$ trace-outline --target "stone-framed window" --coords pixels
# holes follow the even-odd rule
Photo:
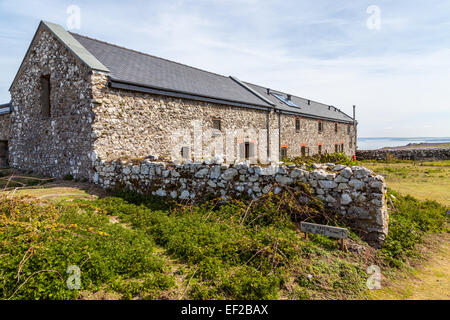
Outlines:
[[[222,130],[222,126],[221,119],[217,118],[213,118],[212,122],[213,128],[213,129],[221,131]]]
[[[43,118],[47,118],[51,117],[51,102],[50,98],[51,94],[51,90],[50,75],[42,75],[40,79],[40,94],[41,110],[41,114]]]
[[[339,153],[339,146],[336,142],[335,145],[335,153]]]
[[[318,154],[321,155],[323,151],[323,149],[322,144],[319,144],[318,147]]]
[[[184,147],[182,147],[181,150],[180,154],[183,159],[190,159],[190,148],[186,146]]]
[[[304,157],[306,156],[307,152],[307,147],[305,146],[301,146],[301,156]]]
[[[341,147],[341,151],[343,154],[344,150],[344,145],[342,142]]]
[[[9,166],[8,165],[8,157],[9,159],[8,153],[9,149],[8,145],[8,141],[4,140],[6,141],[0,141],[0,168]]]
[[[323,133],[323,123],[322,121],[318,121],[318,133]]]
[[[351,131],[351,125],[348,125],[347,128],[347,134],[350,135]]]
[[[295,120],[295,128],[296,132],[300,132],[301,126],[301,122],[300,117],[296,117]]]
[[[335,123],[335,133],[338,133],[338,123]]]
[[[288,146],[286,145],[282,145],[280,151],[280,156],[281,160],[287,157],[288,155]]]

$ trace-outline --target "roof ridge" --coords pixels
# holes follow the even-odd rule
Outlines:
[[[94,38],[69,31],[70,34],[78,36],[94,41],[122,49],[139,54],[154,58],[172,63],[176,64],[193,69],[210,74],[216,75],[224,78],[229,79],[227,76],[213,72],[201,69],[197,67],[190,66],[186,64],[171,60],[163,58],[147,53],[139,51],[122,46],[118,45],[105,41]]]

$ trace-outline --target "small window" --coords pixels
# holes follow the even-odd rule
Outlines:
[[[335,144],[335,153],[339,153],[339,145],[337,144]]]
[[[338,133],[338,125],[339,124],[335,123],[335,133]]]
[[[306,155],[306,146],[302,146],[301,149],[301,153],[302,157],[305,157]]]
[[[215,129],[221,131],[221,120],[219,119],[213,119],[213,129]]]
[[[323,132],[323,124],[320,120],[318,123],[318,132],[321,133]]]
[[[8,141],[0,141],[0,168],[9,166],[8,165],[8,157],[9,159],[8,152]]]
[[[251,143],[247,142],[245,144],[245,154],[244,156],[246,160],[250,158],[250,144]]]
[[[321,156],[322,152],[322,145],[318,145],[318,152]]]
[[[285,147],[282,147],[281,150],[281,159],[287,158],[287,149],[289,148]]]
[[[296,132],[300,132],[300,118],[296,118],[295,121],[295,126]]]
[[[44,118],[49,118],[51,115],[50,92],[51,94],[50,76],[48,75],[46,76],[42,76],[40,80],[40,84],[41,86],[40,91],[41,109],[41,113]]]
[[[341,144],[341,151],[343,154],[344,150],[344,144]]]
[[[190,148],[188,147],[182,147],[181,150],[181,157],[184,159],[190,159]]]
[[[347,133],[349,136],[351,131],[351,127],[349,124],[347,127]]]

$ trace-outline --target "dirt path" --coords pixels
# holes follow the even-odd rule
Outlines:
[[[450,235],[447,233],[438,237],[436,249],[428,253],[429,259],[419,266],[413,271],[400,278],[393,280],[383,289],[371,292],[371,298],[374,299],[428,300],[450,300]]]

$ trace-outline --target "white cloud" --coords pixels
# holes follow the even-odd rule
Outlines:
[[[444,13],[450,6],[436,1],[429,6],[418,1],[395,3],[379,1],[382,12],[382,29],[378,32],[372,32],[366,28],[366,9],[370,2],[296,1],[217,0],[213,1],[137,1],[133,3],[73,1],[81,8],[83,26],[79,33],[225,75],[234,75],[243,80],[271,87],[340,107],[346,113],[351,114],[353,104],[357,104],[357,116],[360,123],[359,132],[360,136],[450,136],[450,120],[448,94],[450,67],[450,44],[447,38],[450,27]],[[59,2],[46,0],[38,5],[28,1],[0,2],[1,12],[33,21],[46,19],[65,24],[67,7],[72,1]],[[16,29],[0,22],[2,43],[12,43],[16,37],[29,41],[35,30],[30,30],[26,37],[13,33]],[[6,50],[0,50],[0,66],[19,64],[24,52],[10,60]],[[0,89],[4,90],[4,85],[16,70],[6,69],[8,75],[0,75]],[[4,92],[0,92],[0,98],[4,99]]]

